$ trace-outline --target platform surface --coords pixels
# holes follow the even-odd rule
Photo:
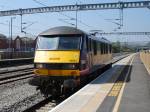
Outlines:
[[[132,59],[133,55],[131,55],[127,57],[126,58],[121,60],[114,64],[112,68],[103,73],[103,74],[93,81],[84,87],[80,90],[64,101],[57,106],[49,112],[96,112],[98,108],[102,103],[107,95],[111,89],[113,87],[114,83],[119,76],[119,75],[122,71],[125,66],[128,65],[130,60]]]
[[[141,61],[139,55],[140,54],[135,55],[135,56],[131,65],[131,70],[127,77],[127,73],[125,74],[124,74],[127,80],[123,81],[122,84],[120,84],[119,94],[115,95],[112,95],[108,94],[107,96],[96,112],[150,112],[150,73],[149,75],[144,65]],[[117,89],[114,90],[117,91],[118,86],[119,85],[112,87]],[[111,89],[110,94],[112,91]],[[123,87],[124,84],[124,89]]]
[[[140,54],[132,55],[131,55],[126,58],[121,60],[115,64],[114,64],[112,68],[105,72],[100,76],[96,79],[84,87],[76,93],[70,97],[50,111],[51,112],[150,112],[150,75],[147,71],[144,65],[141,61],[139,55]]]
[[[146,70],[146,69],[140,59],[139,55],[138,55],[134,58],[132,66],[133,64],[132,70],[130,75],[130,79],[128,83],[126,85],[123,94],[121,102],[119,108],[118,112],[150,112],[150,75]]]

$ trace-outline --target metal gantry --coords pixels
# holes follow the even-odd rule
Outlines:
[[[134,8],[147,8],[145,7],[149,8],[150,6],[150,1],[137,1],[135,2],[122,2],[108,3],[104,3],[90,4],[70,5],[58,6],[54,6],[42,7],[34,8],[18,9],[14,10],[0,11],[0,16],[6,16],[19,15],[30,14],[41,13],[54,12],[71,11],[75,11],[79,10],[77,11],[93,10],[97,10],[112,9],[117,9]]]
[[[150,32],[109,32],[111,33],[105,32],[98,32],[99,35],[145,35],[149,36],[150,34]]]

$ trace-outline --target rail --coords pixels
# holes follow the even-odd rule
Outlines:
[[[7,52],[3,51],[5,52],[1,51],[0,52],[0,60],[6,59],[10,59],[23,58],[30,58],[34,56],[34,52]]]
[[[21,58],[17,59],[6,59],[0,60],[0,67],[6,67],[18,65],[32,64],[33,64],[33,58]]]

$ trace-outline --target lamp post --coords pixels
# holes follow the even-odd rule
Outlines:
[[[8,37],[10,38],[10,21],[6,21],[8,24],[9,25],[8,29],[9,27],[8,32],[9,32]],[[6,51],[10,52],[10,40],[9,38],[8,40],[8,50]]]
[[[13,24],[12,26],[13,22],[13,19],[15,19],[15,17],[11,17],[10,26],[10,39],[11,37],[10,42],[10,46],[11,50],[10,48],[11,55],[11,59],[13,56],[13,41],[12,36],[13,26],[12,28]]]
[[[76,29],[78,25],[77,26],[78,22],[78,4],[76,2]]]

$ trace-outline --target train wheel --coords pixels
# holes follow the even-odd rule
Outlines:
[[[67,98],[71,95],[73,95],[71,94],[75,92],[75,88],[63,88],[63,94],[65,97],[66,98]]]

